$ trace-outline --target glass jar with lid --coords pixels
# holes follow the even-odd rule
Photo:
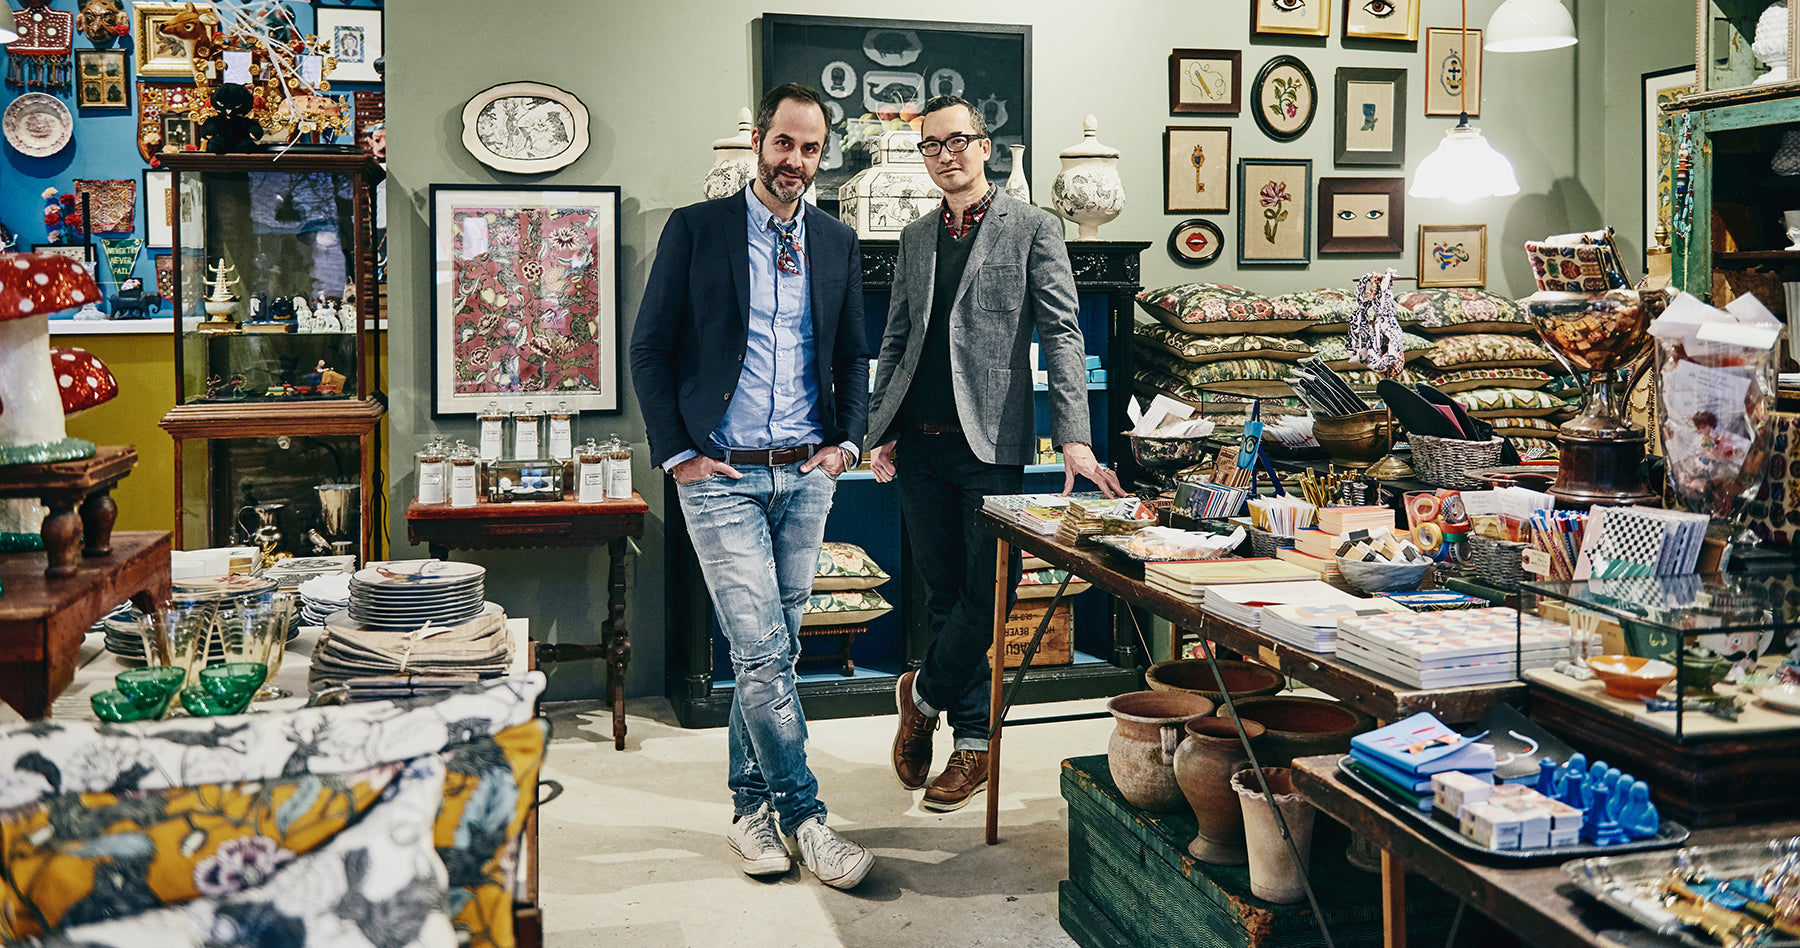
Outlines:
[[[441,505],[447,501],[446,482],[447,447],[443,438],[439,437],[432,440],[416,454],[418,483],[417,490],[417,502],[426,505]]]
[[[479,458],[483,460],[498,460],[503,457],[504,447],[504,432],[507,415],[500,407],[497,401],[490,401],[487,405],[477,416],[479,424]]]
[[[478,502],[477,475],[477,457],[475,451],[460,438],[449,456],[450,473],[449,484],[449,502],[452,507],[474,507]]]
[[[513,458],[517,460],[532,460],[542,458],[544,446],[543,430],[544,416],[542,412],[534,408],[533,403],[527,400],[521,409],[514,412],[512,416],[514,427],[513,450]]]

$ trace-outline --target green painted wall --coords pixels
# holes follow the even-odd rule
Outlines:
[[[1477,124],[1517,169],[1522,195],[1466,205],[1408,201],[1406,253],[1398,257],[1335,257],[1305,267],[1235,268],[1235,220],[1212,215],[1229,239],[1224,260],[1198,271],[1178,267],[1161,248],[1178,215],[1162,214],[1161,137],[1168,124],[1231,124],[1236,157],[1311,157],[1317,176],[1409,173],[1456,120],[1422,115],[1423,45],[1343,41],[1341,6],[1333,4],[1333,37],[1315,39],[1250,37],[1249,3],[1120,0],[1104,5],[997,0],[979,5],[922,0],[889,11],[908,18],[1026,23],[1033,25],[1033,194],[1046,204],[1059,150],[1079,139],[1084,114],[1099,116],[1102,140],[1120,149],[1128,207],[1102,237],[1152,240],[1142,271],[1149,286],[1199,279],[1232,282],[1270,293],[1350,284],[1359,273],[1381,265],[1413,273],[1417,224],[1483,222],[1490,226],[1489,288],[1518,297],[1531,291],[1529,270],[1518,247],[1529,238],[1612,222],[1627,239],[1629,261],[1641,223],[1638,74],[1691,59],[1692,7],[1683,0],[1643,0],[1630,4],[1571,0],[1583,42],[1572,50],[1485,56],[1485,98]],[[430,258],[426,193],[431,183],[604,183],[623,187],[623,339],[628,338],[658,235],[671,209],[699,199],[698,183],[711,163],[710,142],[734,132],[736,111],[754,100],[760,2],[684,0],[632,5],[553,0],[501,7],[475,0],[392,3],[386,17],[390,143],[392,533],[397,553],[405,553],[404,506],[414,487],[411,454],[432,433],[473,438],[473,422],[430,418]],[[1311,129],[1295,143],[1274,144],[1249,119],[1167,115],[1167,56],[1172,47],[1243,47],[1246,81],[1274,54],[1298,54],[1313,70],[1324,103]],[[578,94],[592,113],[592,145],[583,157],[553,177],[501,175],[477,163],[461,146],[460,108],[472,95],[494,84],[519,80],[545,81]],[[491,586],[510,611],[531,617],[535,635],[559,641],[594,641],[604,590],[605,555],[566,551],[479,556],[492,569]],[[1410,67],[1407,168],[1332,170],[1331,91],[1338,66]],[[663,672],[662,481],[639,470],[638,486],[652,504],[653,519],[631,571],[632,695],[661,693]],[[619,416],[583,419],[582,435],[617,432],[645,451],[642,423],[628,390]],[[598,695],[602,683],[593,667],[553,666],[552,698]],[[870,5],[839,0],[800,0],[783,12],[871,16]],[[1426,0],[1421,27],[1455,25],[1459,7],[1445,0]],[[1497,0],[1469,2],[1469,24],[1483,26]]]

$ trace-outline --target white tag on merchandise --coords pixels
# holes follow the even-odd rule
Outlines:
[[[299,68],[302,81],[309,85],[316,85],[322,81],[322,57],[315,54],[310,54],[299,57]]]
[[[225,64],[223,80],[226,83],[249,85],[252,81],[251,69],[252,63],[252,52],[245,50],[228,50],[221,53]]]

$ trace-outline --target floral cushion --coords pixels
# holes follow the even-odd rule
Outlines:
[[[1313,346],[1314,352],[1332,368],[1341,370],[1346,369],[1359,370],[1365,368],[1364,364],[1352,360],[1347,345],[1347,336],[1340,334],[1308,336],[1307,341]],[[1404,332],[1402,339],[1404,358],[1411,359],[1427,355],[1437,345],[1431,340],[1411,332]]]
[[[828,591],[872,588],[888,581],[891,577],[859,547],[853,544],[837,542],[824,542],[819,553],[816,577],[813,586],[814,591]]]
[[[842,591],[816,593],[810,596],[802,617],[802,627],[848,625],[862,625],[890,611],[893,607],[877,593],[871,590],[846,590]]]
[[[1557,459],[1560,453],[1558,443],[1554,440],[1542,438],[1518,437],[1508,438],[1523,459],[1532,460]]]
[[[1518,367],[1497,368],[1442,370],[1427,368],[1423,373],[1425,380],[1442,392],[1449,393],[1472,389],[1501,387],[1525,389],[1546,387],[1553,381],[1552,377],[1539,369]]]
[[[1050,568],[1023,571],[1015,593],[1019,600],[1053,597],[1059,586],[1067,575],[1066,571]],[[1091,588],[1091,582],[1075,578],[1070,581],[1065,592],[1065,596],[1084,592]]]
[[[1513,300],[1477,289],[1463,288],[1428,288],[1397,294],[1396,299],[1403,313],[1411,313],[1422,331],[1434,334],[1480,332],[1530,334],[1534,331],[1523,308]],[[1407,316],[1400,315],[1401,322],[1407,322]]]
[[[1488,423],[1493,426],[1496,433],[1505,436],[1552,438],[1556,436],[1560,427],[1558,423],[1542,417],[1516,417],[1500,417],[1488,419]]]
[[[1291,397],[1293,392],[1284,380],[1294,367],[1291,363],[1260,359],[1251,359],[1195,364],[1172,358],[1154,368],[1163,374],[1174,378],[1196,391],[1218,392],[1223,394]]]
[[[1312,348],[1301,338],[1254,335],[1203,335],[1181,332],[1156,322],[1139,322],[1135,328],[1136,339],[1151,352],[1160,355],[1171,355],[1188,362],[1198,363],[1249,358],[1264,358],[1282,361],[1297,361],[1313,353]]]
[[[1354,312],[1354,297],[1352,293],[1334,288],[1323,288],[1287,294],[1275,298],[1289,304],[1312,318],[1312,324],[1305,330],[1312,333],[1340,334],[1348,331]],[[1396,317],[1402,326],[1410,327],[1419,318],[1404,308],[1397,308]]]
[[[1520,366],[1545,368],[1559,365],[1549,349],[1534,338],[1493,333],[1473,333],[1461,335],[1436,336],[1437,347],[1421,356],[1439,369]]]
[[[1554,414],[1566,409],[1566,401],[1552,394],[1541,390],[1499,388],[1468,389],[1456,393],[1451,397],[1473,416],[1483,418],[1506,417],[1534,417]]]
[[[1387,377],[1367,368],[1358,370],[1338,370],[1339,377],[1358,391],[1366,394],[1366,399],[1379,407],[1379,401],[1374,395],[1365,393],[1371,392],[1378,383]],[[1403,369],[1394,380],[1404,385],[1411,386],[1424,379],[1411,369]]]
[[[1189,283],[1140,291],[1136,299],[1146,313],[1181,332],[1218,335],[1269,334],[1296,331],[1311,324],[1311,318],[1285,301],[1265,297],[1240,287],[1214,283]]]

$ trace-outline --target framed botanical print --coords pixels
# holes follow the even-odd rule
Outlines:
[[[1422,287],[1479,287],[1485,285],[1486,245],[1487,226],[1483,224],[1453,224],[1449,225],[1419,225],[1417,284]]]
[[[1695,71],[1692,65],[1642,74],[1642,108],[1644,215],[1643,248],[1654,246],[1654,232],[1659,222],[1672,220],[1671,204],[1676,152],[1676,125],[1673,119],[1661,110],[1661,106],[1695,90]]]
[[[1223,253],[1223,236],[1218,227],[1210,221],[1196,218],[1182,221],[1174,227],[1168,240],[1167,250],[1171,259],[1184,266],[1197,267],[1210,263]]]
[[[321,7],[316,10],[316,34],[321,41],[330,43],[331,55],[336,58],[336,67],[330,76],[331,81],[380,82],[383,77],[375,68],[375,62],[383,57],[383,29],[382,10],[332,7]]]
[[[1405,162],[1405,103],[1407,70],[1341,67],[1336,72],[1336,111],[1334,117],[1334,163],[1341,165],[1369,165],[1400,166]]]
[[[531,397],[554,400],[581,411],[611,412],[620,410],[619,344],[620,274],[620,190],[617,186],[563,185],[547,188],[469,185],[431,185],[430,194],[433,273],[432,340],[432,416],[472,415],[492,401]]]
[[[1318,250],[1319,254],[1362,253],[1402,253],[1404,244],[1405,179],[1400,177],[1377,178],[1325,177],[1319,179],[1317,197],[1319,229]]]
[[[1238,264],[1310,264],[1310,241],[1312,160],[1308,159],[1278,159],[1245,158],[1239,160]]]
[[[1231,129],[1227,127],[1168,126],[1165,132],[1165,213],[1200,212],[1228,212],[1230,207]]]
[[[130,105],[129,87],[131,83],[127,73],[126,55],[123,50],[106,49],[102,50],[77,50],[73,53],[75,70],[74,90],[77,107],[84,109],[128,109]]]
[[[1228,49],[1174,49],[1170,56],[1170,114],[1219,114],[1236,115],[1241,112],[1241,51]]]
[[[145,169],[143,173],[143,196],[145,207],[145,239],[147,247],[155,249],[169,248],[173,242],[173,224],[176,211],[172,183],[172,171]]]
[[[1426,30],[1426,67],[1424,71],[1426,85],[1424,114],[1456,116],[1466,111],[1471,117],[1479,117],[1481,105],[1482,30],[1432,27]]]
[[[163,34],[159,28],[191,7],[204,11],[214,7],[210,2],[171,2],[167,0],[136,0],[131,5],[132,22],[131,27],[136,57],[136,74],[141,77],[192,77],[192,55],[193,41]]]
[[[1282,34],[1316,36],[1328,36],[1330,28],[1330,0],[1314,0],[1296,3],[1292,0],[1251,0],[1253,7],[1253,34]]]
[[[1415,42],[1418,38],[1421,0],[1345,0],[1344,37],[1351,38],[1393,40]]]
[[[1270,59],[1259,72],[1252,86],[1251,104],[1257,124],[1272,139],[1283,142],[1291,141],[1301,136],[1313,120],[1318,104],[1316,85],[1310,71],[1299,58],[1284,54]]]

